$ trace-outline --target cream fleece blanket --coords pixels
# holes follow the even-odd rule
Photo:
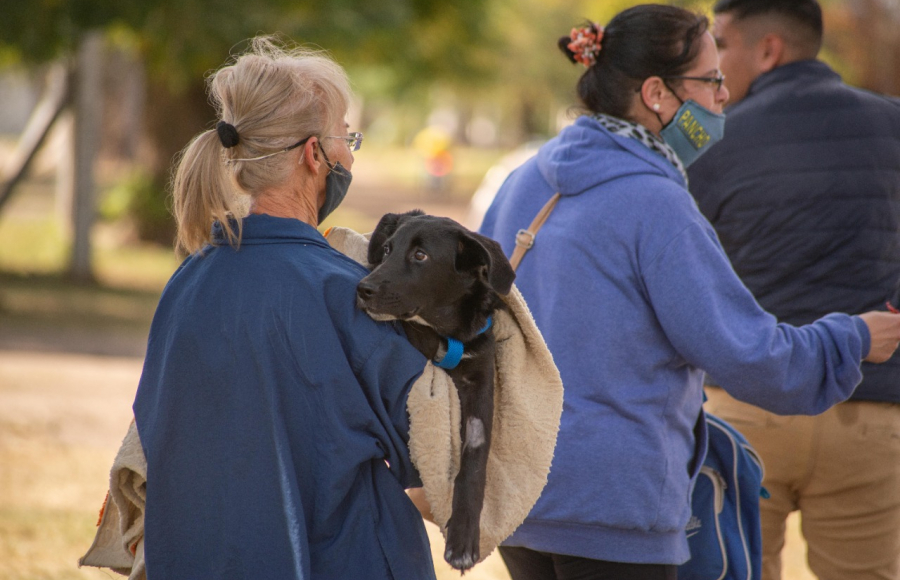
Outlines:
[[[79,566],[88,566],[109,568],[118,573],[129,576],[129,580],[145,580],[143,530],[147,465],[134,421],[132,421],[111,468],[109,493],[103,506],[95,539],[85,555],[79,561]]]
[[[491,446],[489,451],[485,497],[480,526],[480,561],[484,559],[521,524],[542,492],[550,469],[563,404],[563,387],[558,371],[520,292],[514,287],[504,299],[509,311],[498,311],[494,317],[493,328],[497,343],[497,359],[495,373],[495,405]],[[423,374],[412,388],[408,400],[411,457],[422,479],[424,491],[435,520],[446,537],[446,525],[451,515],[454,481],[459,468],[461,446],[459,402],[455,386],[447,373],[429,362]],[[325,234],[329,243],[347,256],[367,266],[368,238],[348,229],[335,227]]]
[[[514,286],[504,300],[509,310],[495,314],[493,328],[497,343],[497,360],[495,374],[495,406],[484,503],[480,525],[480,561],[485,558],[522,523],[541,494],[549,473],[563,405],[563,387],[558,371],[519,291]],[[429,362],[422,375],[413,385],[408,400],[411,457],[422,479],[424,491],[435,521],[446,537],[446,526],[451,516],[454,481],[459,468],[461,445],[459,398],[449,375]],[[83,565],[111,568],[134,579],[145,578],[143,559],[143,516],[145,495],[146,463],[133,421],[111,470],[110,493],[94,543],[79,563]],[[363,265],[367,265],[368,238],[346,228],[333,228],[325,234],[331,246]]]

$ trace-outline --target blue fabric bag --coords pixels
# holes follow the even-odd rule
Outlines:
[[[692,559],[679,567],[678,580],[759,580],[761,576],[761,537],[759,497],[768,497],[768,493],[762,486],[763,464],[756,452],[739,432],[720,418],[707,414],[708,450],[692,495],[692,516],[686,529]]]

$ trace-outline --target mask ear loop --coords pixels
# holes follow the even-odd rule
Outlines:
[[[674,119],[674,115],[672,120],[668,124],[663,122],[660,115],[658,111],[659,107],[657,102],[652,108],[653,112],[657,117],[659,121],[661,126],[661,130],[666,128]],[[684,105],[684,101],[679,97],[672,87],[670,87],[664,78],[660,77],[662,81],[664,86],[672,93],[675,98],[679,101],[680,105]]]
[[[330,160],[325,152],[324,147],[320,146],[326,165],[329,169],[330,174],[332,172],[340,174],[348,174],[349,172],[345,167],[338,162],[331,164]]]
[[[326,166],[329,168],[329,172],[333,172],[335,169],[335,165],[331,164],[330,160],[325,152],[324,147],[320,146],[320,149],[322,153]]]
[[[252,158],[242,158],[226,159],[226,163],[231,164],[231,163],[255,161],[269,158],[292,150],[304,144],[315,135],[310,136],[301,140],[294,144],[278,151]]]

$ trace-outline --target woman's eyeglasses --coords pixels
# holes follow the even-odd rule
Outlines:
[[[251,158],[238,158],[227,160],[227,163],[254,161],[265,159],[286,152],[290,151],[305,144],[313,136],[309,136],[285,148],[275,152]],[[361,132],[354,132],[344,136],[325,136],[322,138],[336,138],[345,140],[351,152],[359,150],[364,135]]]
[[[679,76],[669,76],[663,77],[664,79],[675,80],[691,80],[703,82],[715,85],[716,92],[717,91],[721,90],[725,77],[721,73],[716,76],[710,77]]]
[[[324,136],[324,138],[336,138],[345,140],[349,148],[353,152],[358,151],[360,147],[363,140],[363,134],[360,132],[353,132],[346,136]]]

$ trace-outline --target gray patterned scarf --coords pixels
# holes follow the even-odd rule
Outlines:
[[[612,133],[618,135],[634,139],[642,143],[651,150],[667,159],[682,175],[687,186],[688,179],[684,165],[671,147],[645,127],[639,124],[601,113],[595,113],[590,116],[595,119],[605,128]]]

